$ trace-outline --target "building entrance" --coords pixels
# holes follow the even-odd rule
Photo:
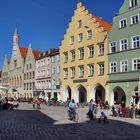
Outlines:
[[[87,102],[87,93],[86,89],[82,86],[81,85],[78,89],[79,93],[79,103],[82,103]]]

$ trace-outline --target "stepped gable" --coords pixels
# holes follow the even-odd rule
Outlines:
[[[80,1],[77,5],[77,9],[76,10],[79,8],[85,9],[83,11],[89,12],[88,13],[88,15],[92,15],[93,19],[92,17],[93,20],[95,17],[95,22],[98,22],[101,28],[102,27],[103,27],[103,31],[107,31],[111,29],[112,25],[105,21],[95,16],[87,10],[86,11],[85,5],[84,7]]]
[[[81,11],[86,13],[87,16],[90,16],[90,19],[93,20],[93,23],[99,23],[99,26],[97,27],[102,27],[102,31],[107,31],[111,30],[112,26],[111,24],[107,22],[102,19],[99,18],[95,16],[87,10],[86,10],[85,6],[83,6],[81,2],[78,2],[77,7],[74,11],[74,12],[73,16],[72,16],[70,21],[66,29],[66,32],[64,33],[64,37],[62,41],[61,40],[61,45],[64,40],[65,36],[66,35],[68,30],[70,26],[70,24],[74,18],[74,16],[75,16],[77,11],[80,9],[83,9]]]

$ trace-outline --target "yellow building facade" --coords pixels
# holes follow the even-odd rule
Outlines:
[[[111,25],[100,18],[98,18],[89,13],[82,4],[83,3],[79,2],[75,11],[74,10],[74,15],[72,17],[65,34],[64,33],[64,38],[61,43],[60,50],[60,75],[61,93],[61,97],[63,101],[65,101],[69,98],[70,99],[75,99],[76,102],[81,102],[79,103],[87,102],[91,99],[93,99],[97,102],[101,101],[105,101],[109,99],[109,95],[108,91],[109,91],[107,83],[108,79],[108,56],[107,58],[108,51],[108,47],[107,36],[108,32],[111,28]]]

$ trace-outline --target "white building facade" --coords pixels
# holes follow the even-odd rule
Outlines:
[[[28,48],[28,49],[25,61],[24,70],[24,92],[25,98],[30,99],[28,98],[32,98],[34,97],[33,92],[33,91],[35,87],[35,70],[36,62],[35,62],[37,58],[39,55],[39,51],[33,50],[32,49],[31,43]]]

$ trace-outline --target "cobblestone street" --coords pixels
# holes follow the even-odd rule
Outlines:
[[[132,120],[134,119],[115,118],[108,116],[109,120],[108,124],[99,123],[95,120],[93,121],[89,121],[86,117],[87,108],[81,108],[77,109],[77,111],[79,115],[79,122],[77,123],[68,120],[66,109],[67,111],[67,109],[63,107],[52,107],[42,106],[41,110],[33,110],[31,104],[22,103],[20,106],[18,110],[4,111],[0,111],[0,140],[92,140],[90,139],[97,140],[103,139],[106,140],[139,140],[140,138],[140,119]]]

